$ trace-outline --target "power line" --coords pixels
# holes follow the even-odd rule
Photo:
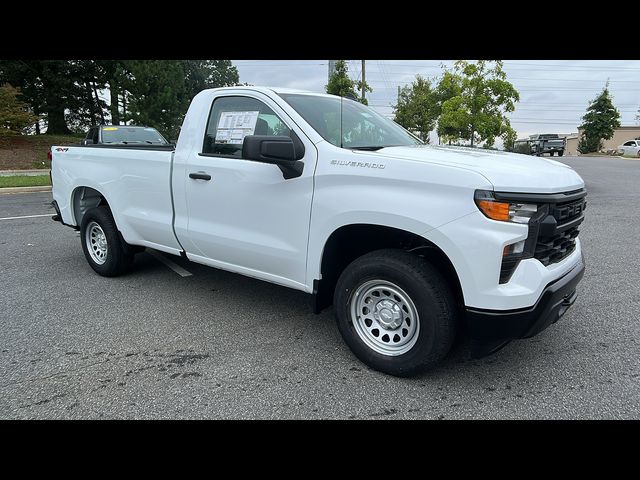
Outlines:
[[[516,77],[508,75],[507,78],[508,81],[514,80],[535,81],[549,81],[572,82],[577,82],[584,83],[582,82],[606,83],[607,79],[585,79],[581,78],[577,79],[555,78],[539,77]],[[628,83],[639,84],[638,80],[614,80],[609,79],[609,83]],[[415,70],[414,72],[394,72],[395,75],[412,75],[416,74]],[[374,73],[380,73],[378,72],[371,72]]]
[[[257,67],[270,66],[282,67],[299,66],[306,66],[304,67],[313,66],[327,66],[329,62],[317,63],[305,63],[301,62],[291,63],[271,63],[268,61],[257,60],[250,63],[232,62],[234,66],[253,66]]]
[[[533,88],[530,86],[526,86],[518,90],[528,90],[559,91],[589,91],[600,90],[600,86],[586,87],[569,87],[571,86],[555,87],[547,85],[537,88]],[[609,87],[610,90],[615,92],[618,91],[640,91],[640,87],[638,88],[626,88],[628,87],[620,88],[613,88]],[[396,83],[403,85],[408,85],[413,83],[413,81],[401,81]],[[370,80],[371,83],[384,83],[383,80]]]
[[[570,71],[589,70],[594,70],[609,71],[614,70],[622,72],[627,71],[640,71],[640,68],[611,65],[604,66],[590,65],[571,65],[567,64],[529,63],[513,61],[505,61],[503,66],[506,70],[513,66],[517,66],[552,67],[556,70],[566,70]],[[428,69],[441,69],[441,66],[400,63],[387,63],[387,66],[392,67],[416,67]]]

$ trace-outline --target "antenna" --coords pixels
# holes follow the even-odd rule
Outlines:
[[[340,148],[343,148],[343,98],[344,97],[340,96]]]

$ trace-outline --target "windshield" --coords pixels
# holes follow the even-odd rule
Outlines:
[[[336,146],[347,148],[355,148],[376,149],[388,146],[404,146],[422,144],[422,142],[393,121],[384,117],[365,105],[348,99],[335,96],[322,96],[299,94],[279,94],[298,113],[327,141]]]
[[[135,143],[158,144],[166,144],[168,143],[156,129],[152,128],[133,127],[121,126],[111,126],[102,128],[102,143]]]
[[[556,134],[544,134],[539,136],[541,137],[539,138],[544,139],[559,139],[559,136]]]

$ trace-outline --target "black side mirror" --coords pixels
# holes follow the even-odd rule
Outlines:
[[[94,143],[92,139],[85,139],[87,138],[83,139],[82,138],[81,145],[90,145],[94,144]]]
[[[302,174],[304,166],[299,160],[304,157],[304,146],[297,136],[292,131],[292,137],[284,136],[248,135],[243,139],[242,158],[244,159],[279,165],[285,179],[298,177]]]

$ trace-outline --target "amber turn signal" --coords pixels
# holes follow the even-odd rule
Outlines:
[[[509,221],[509,203],[492,201],[488,200],[477,200],[477,204],[481,211],[488,217],[494,220],[503,221]]]

